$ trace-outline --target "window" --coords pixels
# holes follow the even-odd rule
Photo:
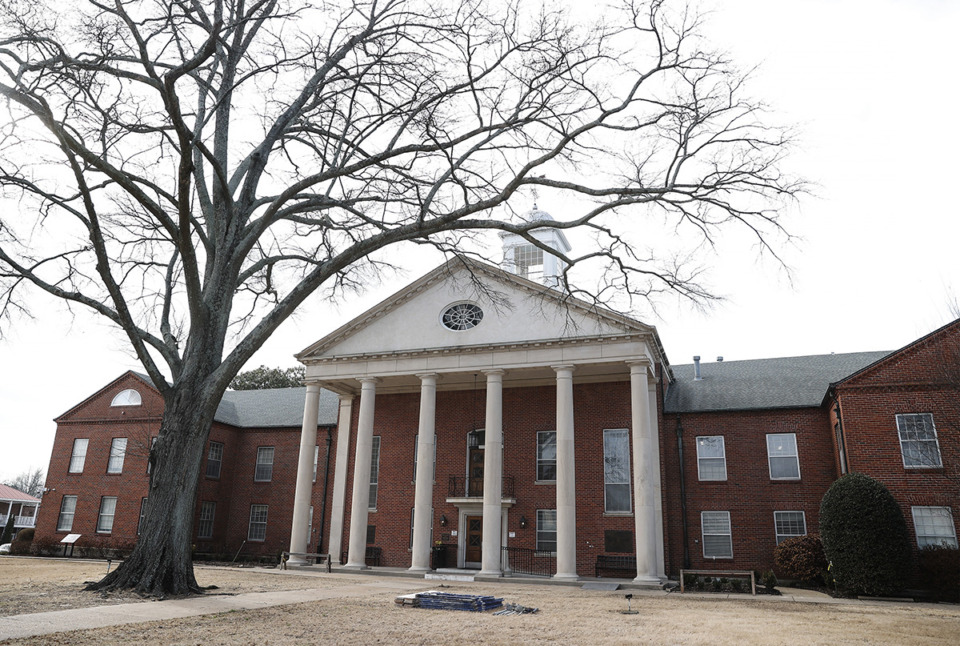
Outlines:
[[[792,480],[799,479],[800,475],[796,436],[793,432],[786,434],[770,434],[766,435],[770,478],[774,480]]]
[[[272,476],[275,447],[258,447],[257,458],[254,480],[260,482],[268,482],[272,480]]]
[[[316,483],[318,465],[319,445],[315,445],[315,449],[313,461],[313,469],[312,482]]]
[[[725,456],[725,441],[723,436],[698,436],[696,439],[699,481],[727,481],[727,476]]]
[[[312,535],[313,517],[313,507],[312,504],[309,508],[309,514],[307,532],[306,540],[306,544],[309,546],[311,542]]]
[[[99,533],[111,533],[114,521],[116,507],[117,497],[107,496],[101,497],[101,502],[96,531]]]
[[[372,544],[376,542],[376,526],[368,524],[367,529],[367,533],[366,540],[367,544]]]
[[[62,497],[60,512],[57,525],[57,532],[71,532],[77,501],[77,496],[73,495],[66,495]]]
[[[535,278],[543,274],[543,270],[544,258],[542,249],[531,244],[515,246],[513,250],[514,262],[517,274],[526,278]]]
[[[902,414],[896,415],[896,419],[900,442],[903,462],[904,466],[910,468],[938,468],[942,466],[940,451],[932,414],[925,413],[921,414]]]
[[[477,326],[482,320],[484,315],[482,309],[478,306],[472,303],[459,303],[449,307],[441,314],[441,322],[443,326],[452,331],[462,331],[471,329]]]
[[[87,449],[89,440],[85,438],[79,438],[74,440],[72,453],[68,469],[68,473],[82,473],[84,466]]]
[[[701,521],[703,548],[703,557],[708,558],[733,558],[730,514],[726,511],[703,511],[701,515]]]
[[[605,507],[605,513],[631,513],[630,471],[629,438],[627,429],[609,429],[603,431]]]
[[[368,508],[371,511],[376,511],[378,490],[379,470],[380,444],[381,436],[373,436],[372,440],[371,463]]]
[[[152,436],[150,442],[150,446],[149,450],[147,454],[147,465],[146,472],[148,475],[151,473],[152,469],[151,457],[156,444],[157,438],[156,436]]]
[[[113,438],[111,445],[109,458],[107,468],[107,473],[114,474],[118,474],[122,473],[123,466],[127,442],[127,438]]]
[[[928,507],[916,506],[911,508],[913,517],[918,547],[922,548],[933,545],[939,545],[956,548],[958,544],[951,507],[926,506]]]
[[[197,538],[202,539],[208,539],[213,537],[213,532],[216,506],[216,502],[204,501],[201,506],[198,525]],[[265,524],[265,516],[264,521]]]
[[[557,446],[556,448],[556,431],[540,431],[537,435],[537,473],[536,477],[537,481],[556,481]]]
[[[536,546],[536,550],[555,553],[557,546],[557,521],[556,510],[537,510]]]
[[[803,511],[774,511],[776,542],[778,544],[787,539],[806,535],[805,514]]]
[[[268,505],[254,504],[251,505],[249,526],[248,533],[248,540],[253,541],[265,541],[268,511]]]
[[[143,497],[141,500],[140,514],[139,515],[137,530],[137,535],[140,536],[145,516],[147,497]]]
[[[138,391],[131,389],[120,391],[111,401],[111,407],[130,406],[139,406],[142,402],[142,398]]]
[[[219,442],[211,442],[210,445],[206,469],[206,477],[217,479],[220,478],[223,456],[224,444]]]

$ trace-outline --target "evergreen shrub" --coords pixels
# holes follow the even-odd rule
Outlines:
[[[960,549],[951,546],[939,545],[930,545],[920,550],[918,558],[920,581],[924,588],[933,591],[939,600],[956,603],[960,602]]]
[[[783,540],[775,549],[774,556],[776,568],[781,576],[807,582],[813,582],[818,581],[828,565],[819,535],[812,534]]]

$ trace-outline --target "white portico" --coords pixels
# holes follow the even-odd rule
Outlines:
[[[526,483],[506,479],[503,469],[505,445],[518,445],[511,422],[519,411],[504,408],[504,390],[555,388],[556,494],[552,505],[556,521],[556,579],[577,579],[577,500],[586,493],[578,489],[574,389],[581,384],[629,383],[633,474],[631,494],[639,581],[658,581],[663,572],[656,392],[657,368],[664,360],[655,329],[636,321],[574,301],[561,304],[555,290],[484,263],[453,259],[297,355],[306,366],[306,420],[322,387],[341,395],[329,546],[335,562],[339,560],[339,544],[347,545],[346,567],[365,567],[375,430],[393,425],[377,407],[378,396],[404,394],[417,399],[419,415],[406,432],[411,444],[416,436],[416,478],[402,499],[405,509],[377,509],[378,516],[412,514],[412,531],[407,565],[413,572],[430,569],[431,532],[440,528],[432,510],[438,500],[458,509],[449,530],[458,532],[461,566],[479,559],[480,574],[499,575],[502,571],[501,547],[514,540],[506,528],[513,506],[524,499]],[[449,420],[437,415],[438,392],[476,390],[485,400],[482,413],[482,469],[463,493],[438,491],[439,479],[430,467],[434,455],[451,454],[436,430]],[[302,552],[295,538],[303,534],[310,492],[300,495],[299,478],[290,551]],[[482,544],[474,557],[466,558],[468,519],[482,517],[482,532],[469,535]],[[310,429],[305,428],[301,451],[310,451],[311,459],[299,461],[309,485],[313,441]],[[353,473],[347,473],[349,444],[354,444]],[[343,538],[346,508],[350,510],[348,539]],[[385,541],[407,542],[405,534]],[[350,423],[354,406],[359,408],[355,423]]]

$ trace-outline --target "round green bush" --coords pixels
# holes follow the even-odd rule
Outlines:
[[[774,558],[777,571],[785,577],[807,582],[813,582],[819,580],[827,569],[828,565],[820,538],[816,533],[784,540],[775,547]]]
[[[820,533],[825,555],[838,586],[849,594],[890,595],[904,586],[910,565],[911,551],[909,535],[901,509],[887,488],[879,482],[865,475],[853,473],[839,478],[823,497],[820,510]]]

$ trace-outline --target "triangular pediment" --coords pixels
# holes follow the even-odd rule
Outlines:
[[[321,358],[416,352],[435,349],[509,345],[535,342],[634,334],[656,334],[655,329],[630,318],[561,294],[536,283],[476,260],[456,258],[440,266],[355,319],[303,350],[296,357],[306,363]],[[475,304],[482,312],[482,320],[472,328],[461,330],[450,330],[443,322],[443,313],[457,304]]]

